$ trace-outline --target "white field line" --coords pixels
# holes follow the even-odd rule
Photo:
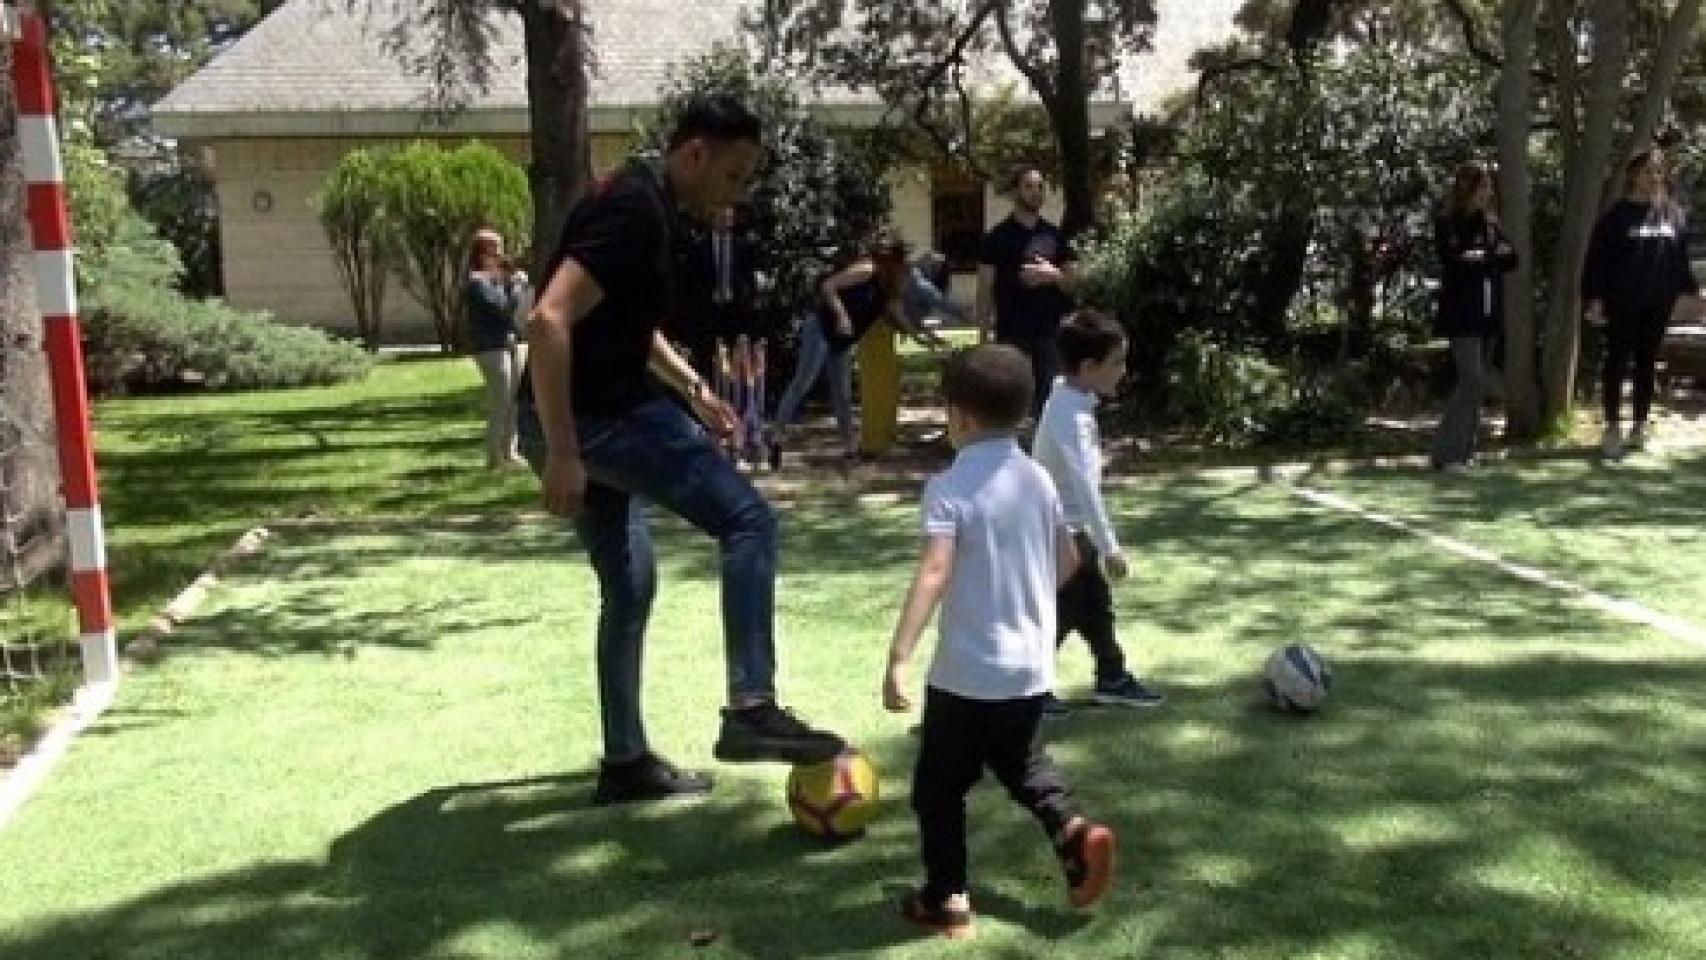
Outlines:
[[[1396,517],[1374,511],[1339,495],[1304,487],[1290,487],[1293,494],[1310,503],[1356,516],[1364,520],[1423,540],[1444,551],[1493,568],[1515,578],[1544,587],[1564,595],[1579,604],[1618,619],[1654,629],[1673,638],[1701,649],[1706,649],[1706,629],[1694,623],[1647,607],[1637,602],[1600,593],[1537,568],[1512,562],[1489,550],[1423,528]]]

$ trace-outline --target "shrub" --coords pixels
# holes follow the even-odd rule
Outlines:
[[[395,152],[384,148],[356,149],[339,161],[313,200],[315,209],[331,247],[335,268],[349,297],[359,337],[370,350],[377,349],[382,339],[382,324],[388,276],[394,267],[401,266],[397,230],[385,207],[387,172]]]
[[[1173,415],[1195,428],[1206,441],[1225,443],[1244,441],[1259,433],[1264,425],[1292,402],[1287,372],[1252,349],[1225,346],[1198,330],[1181,333],[1166,359]]]

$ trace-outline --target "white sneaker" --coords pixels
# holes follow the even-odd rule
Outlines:
[[[1623,439],[1620,427],[1615,424],[1611,424],[1606,427],[1602,436],[1601,447],[1603,456],[1607,459],[1620,459],[1624,453]]]

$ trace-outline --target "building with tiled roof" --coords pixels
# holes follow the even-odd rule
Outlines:
[[[334,273],[324,236],[309,207],[309,199],[341,156],[358,147],[418,138],[481,138],[520,161],[526,157],[528,120],[522,34],[519,18],[494,19],[491,83],[446,121],[433,116],[429,81],[410,73],[385,43],[407,8],[406,0],[381,0],[351,12],[341,0],[286,0],[277,10],[153,107],[155,131],[199,146],[214,178],[220,211],[226,294],[235,306],[269,310],[284,319],[347,330],[348,303]],[[589,0],[597,67],[592,79],[588,118],[595,171],[609,169],[625,154],[635,122],[655,108],[657,92],[671,67],[736,37],[745,0]],[[1097,98],[1092,119],[1105,127],[1134,109],[1146,112],[1192,80],[1185,62],[1193,49],[1227,35],[1239,0],[1161,0],[1156,50],[1136,60],[1110,95]],[[927,173],[902,171],[894,177],[895,219],[915,245],[936,245],[946,216],[982,210],[986,222],[1005,214],[1005,206],[982,192],[968,197],[943,195],[966,185],[934,183]],[[876,123],[885,106],[869,95],[824,90],[812,96],[812,107],[832,123],[857,126]],[[406,339],[426,336],[431,329],[422,311],[405,296],[393,295],[388,304],[387,335]]]

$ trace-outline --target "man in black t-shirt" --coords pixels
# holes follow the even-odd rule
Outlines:
[[[1047,196],[1047,183],[1039,166],[1022,165],[1015,170],[1012,186],[1013,212],[985,235],[981,248],[976,318],[982,341],[992,339],[1019,348],[1031,361],[1034,379],[1033,416],[1039,413],[1060,368],[1056,339],[1062,319],[1072,308],[1071,290],[1076,286],[1075,255],[1060,230],[1040,215]]]
[[[604,751],[594,802],[616,803],[709,791],[709,777],[677,768],[650,750],[640,703],[641,653],[655,587],[655,563],[644,503],[658,503],[720,542],[728,700],[713,755],[725,762],[772,761],[807,764],[830,759],[846,746],[837,736],[809,728],[777,704],[775,695],[774,608],[778,527],[773,510],[664,388],[679,392],[702,422],[725,434],[733,428],[733,412],[670,345],[660,329],[677,293],[674,244],[680,214],[706,219],[744,193],[764,153],[759,121],[733,97],[711,97],[688,105],[661,160],[632,162],[572,210],[532,318],[529,384],[523,384],[522,449],[541,477],[546,505],[553,514],[573,518],[601,587],[597,656]]]

